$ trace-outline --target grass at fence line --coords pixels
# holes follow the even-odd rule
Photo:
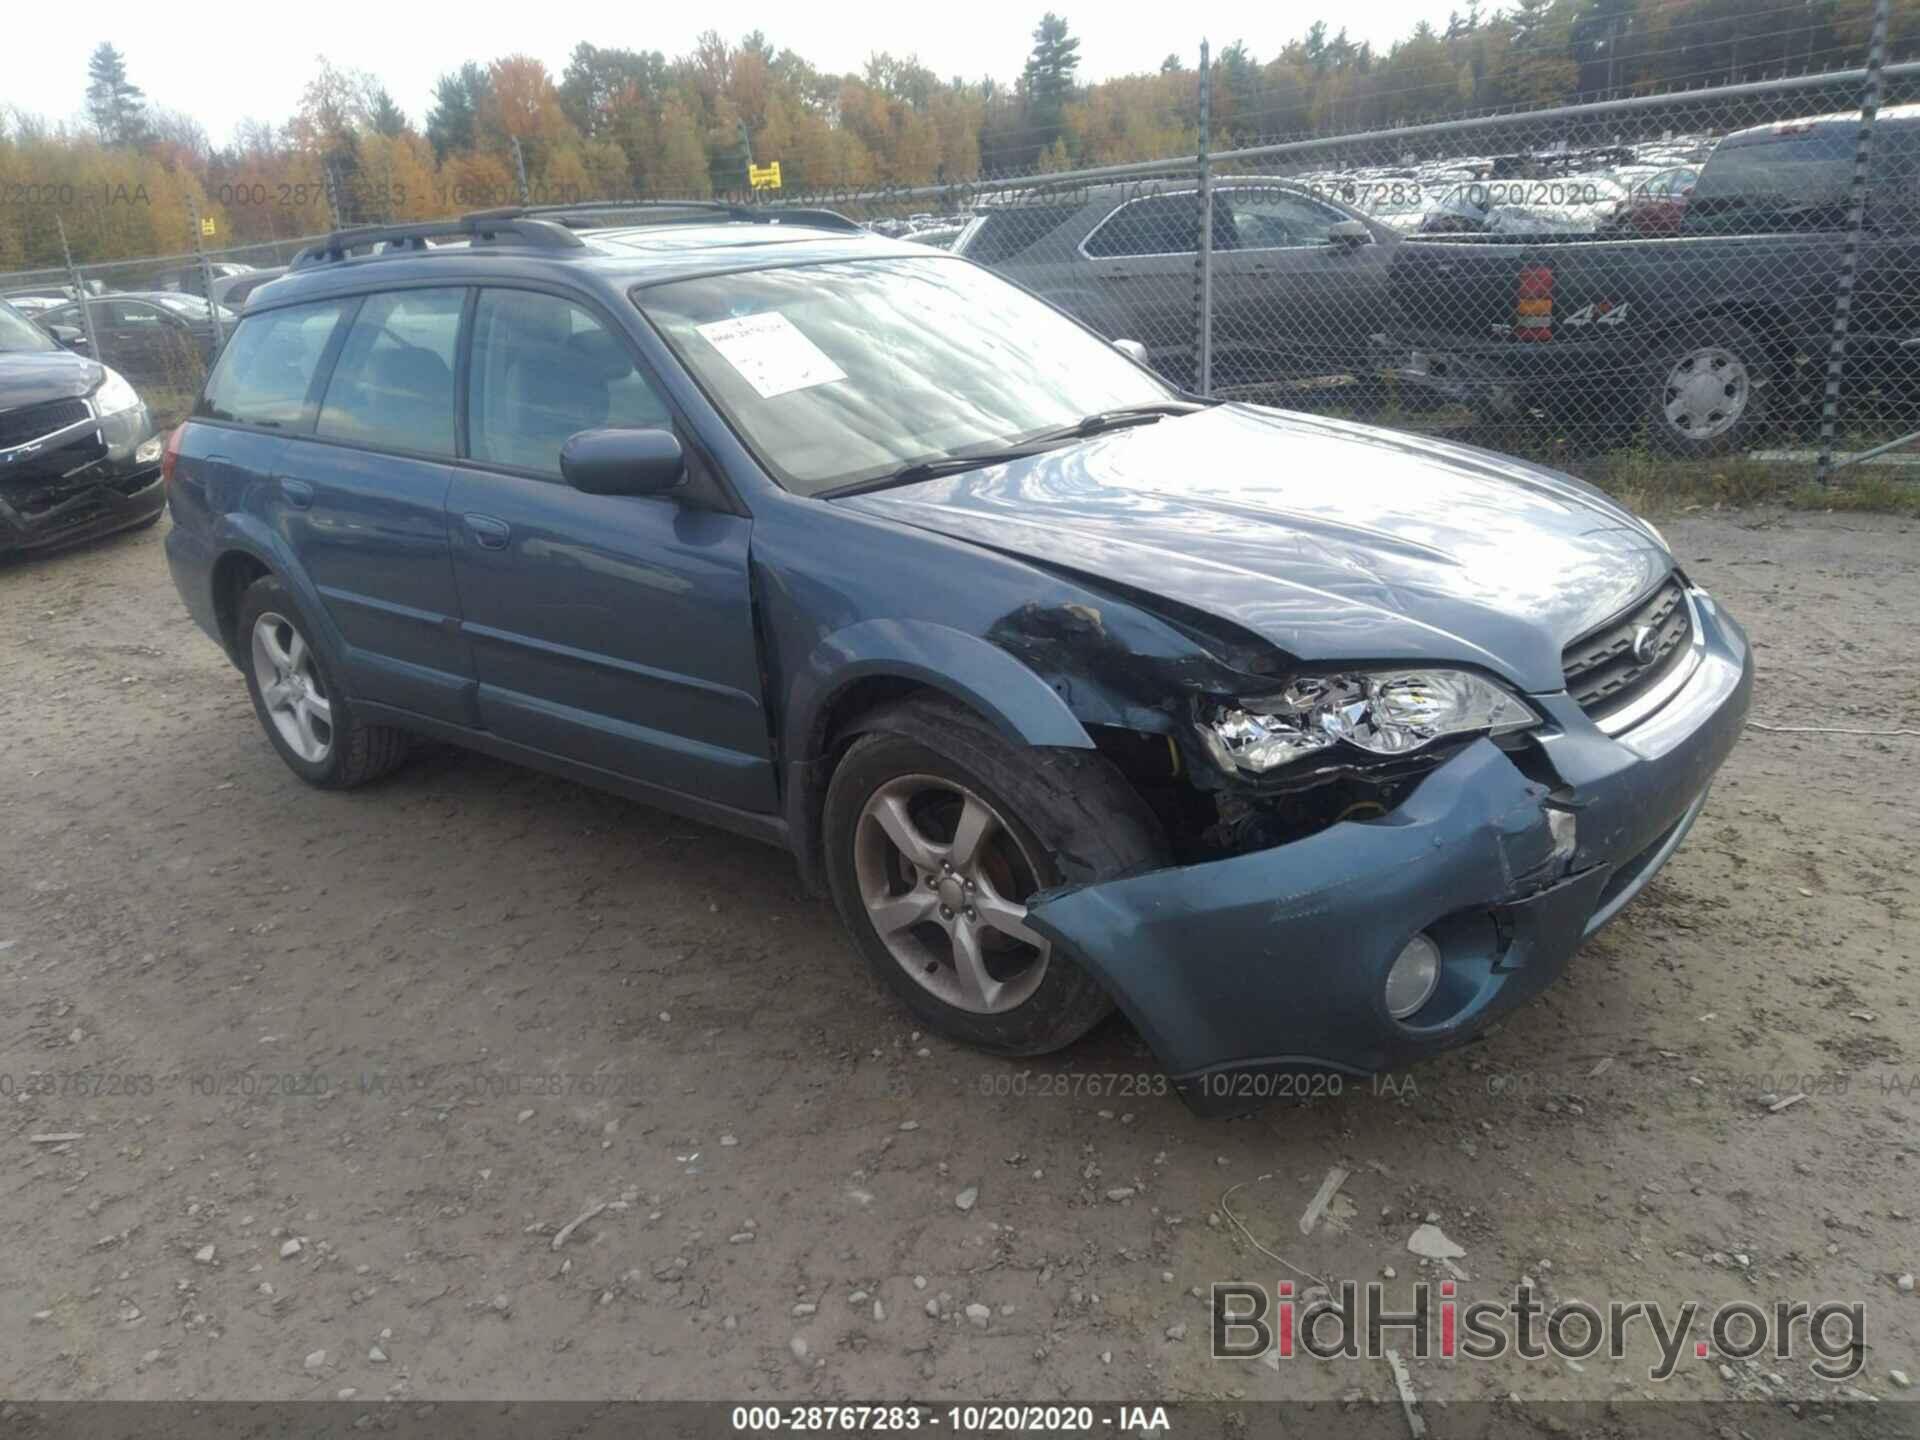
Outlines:
[[[137,387],[148,405],[156,428],[166,431],[184,420],[190,413],[205,377],[206,369],[197,348],[184,345],[168,346],[160,372]]]
[[[1745,455],[1731,455],[1710,460],[1684,460],[1660,455],[1642,447],[1609,453],[1566,465],[1567,470],[1608,492],[1637,513],[1658,517],[1708,509],[1771,505],[1808,510],[1837,510],[1920,515],[1920,479],[1899,479],[1894,471],[1859,469],[1841,472],[1830,486],[1816,483],[1813,464],[1789,464],[1757,460]]]

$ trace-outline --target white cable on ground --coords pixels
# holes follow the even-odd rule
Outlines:
[[[1920,737],[1920,730],[1905,728],[1881,730],[1823,726],[1781,726],[1750,720],[1745,723],[1751,728],[1774,733],[1816,734],[1838,734],[1869,737]]]

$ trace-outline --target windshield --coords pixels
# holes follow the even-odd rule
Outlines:
[[[992,450],[1108,410],[1167,401],[1174,393],[1110,346],[1033,297],[969,263],[934,256],[811,265],[685,280],[636,291],[636,302],[764,465],[791,491],[811,495],[888,475],[918,462]]]
[[[0,353],[35,353],[56,350],[57,346],[48,334],[5,302],[0,300]]]

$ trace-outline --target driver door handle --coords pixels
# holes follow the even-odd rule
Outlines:
[[[505,550],[512,536],[508,524],[494,517],[482,514],[469,513],[464,516],[465,524],[477,543],[483,548],[494,550]]]

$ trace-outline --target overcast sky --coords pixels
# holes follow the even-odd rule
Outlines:
[[[236,122],[249,117],[280,123],[289,116],[318,54],[379,77],[417,126],[423,124],[435,77],[461,63],[523,51],[543,60],[557,79],[575,42],[664,51],[670,58],[690,50],[699,31],[714,27],[730,40],[760,28],[776,48],[791,48],[831,73],[858,70],[870,52],[914,54],[939,76],[1014,78],[1022,67],[1035,23],[1050,2],[1061,10],[1082,42],[1082,81],[1155,68],[1172,51],[1191,66],[1203,34],[1217,49],[1243,38],[1258,57],[1268,58],[1320,16],[1379,46],[1404,35],[1423,16],[1444,23],[1447,1],[1365,0],[1365,4],[1277,5],[1270,0],[1213,0],[1179,17],[1157,6],[1075,5],[1072,0],[998,0],[840,8],[754,0],[716,0],[674,7],[578,0],[565,5],[356,3],[342,6],[183,7],[97,0],[74,11],[40,0],[13,0],[5,26],[9,53],[28,63],[7,64],[0,80],[0,103],[57,120],[77,119],[83,111],[87,56],[98,42],[110,39],[126,55],[130,76],[155,103],[194,114],[217,144],[226,143]]]

